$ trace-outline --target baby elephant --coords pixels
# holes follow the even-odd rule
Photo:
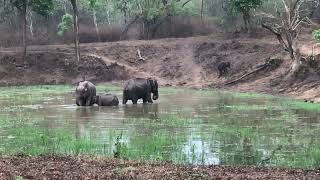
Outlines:
[[[119,105],[119,101],[117,97],[117,96],[111,94],[107,94],[105,95],[100,95],[94,96],[94,100],[95,104],[99,105],[100,106],[117,106]]]
[[[231,63],[229,62],[221,62],[220,64],[219,62],[217,69],[218,67],[219,75],[218,77],[220,78],[221,76],[226,74],[229,68],[231,68]]]

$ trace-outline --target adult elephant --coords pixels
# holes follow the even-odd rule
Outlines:
[[[96,88],[94,84],[88,81],[80,81],[76,89],[76,104],[79,106],[92,106],[95,102],[94,103],[94,98],[96,95]]]
[[[125,82],[124,86],[123,95],[123,104],[126,104],[128,100],[131,100],[133,104],[137,104],[138,99],[143,99],[143,103],[148,103],[146,102],[153,103],[152,98],[153,100],[157,100],[159,96],[158,91],[158,84],[156,80],[155,79],[147,78],[149,79],[137,78],[133,78],[135,79],[131,79]],[[151,100],[151,93],[153,94],[153,95]]]

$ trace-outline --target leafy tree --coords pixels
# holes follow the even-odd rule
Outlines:
[[[259,7],[263,4],[264,0],[227,0],[228,5],[229,9],[232,13],[241,13],[244,23],[244,27],[246,31],[248,31],[251,23],[251,12]]]
[[[73,11],[73,15],[74,31],[74,37],[75,49],[75,53],[77,62],[80,62],[80,55],[79,38],[79,24],[78,19],[79,13],[78,11],[77,0],[70,0],[72,7]]]
[[[67,13],[68,14],[63,15],[62,19],[58,26],[58,30],[57,34],[60,36],[63,36],[66,31],[72,28],[73,24],[73,19],[72,15],[71,15]]]
[[[49,15],[49,14],[53,8],[53,1],[51,0],[12,0],[10,1],[13,6],[18,9],[19,13],[21,14],[21,18],[23,23],[23,47],[23,58],[25,59],[27,51],[27,42],[26,44],[27,39],[27,35],[26,31],[27,27],[27,9],[30,8],[35,12],[39,14],[44,16]]]
[[[178,0],[140,0],[136,1],[130,0],[123,0],[118,2],[119,3],[123,1],[126,2],[121,6],[117,5],[116,7],[123,8],[119,10],[123,11],[124,4],[125,6],[130,8],[129,9],[128,13],[132,14],[136,18],[133,18],[132,22],[128,23],[123,33],[126,32],[133,23],[139,20],[142,22],[142,31],[144,36],[148,38],[153,38],[161,24],[162,24],[166,21],[170,20],[173,16],[184,13],[184,10],[187,4],[191,3],[191,0],[184,1]]]
[[[82,7],[91,13],[89,14],[92,14],[93,23],[95,28],[98,39],[98,41],[102,41],[100,39],[100,35],[98,23],[97,16],[97,11],[102,9],[106,9],[104,10],[106,11],[100,11],[103,13],[109,13],[107,9],[106,10],[107,6],[108,0],[82,0],[81,2],[80,0]],[[107,17],[105,18],[109,18],[108,15],[106,15]],[[110,19],[106,20],[109,21],[109,20]]]

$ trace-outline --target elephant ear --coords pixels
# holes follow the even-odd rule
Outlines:
[[[84,84],[84,90],[87,91],[88,91],[88,87],[89,87],[87,80]]]
[[[148,80],[151,86],[152,92],[156,91],[158,88],[158,84],[156,80],[149,78]]]
[[[154,84],[154,86],[157,90],[158,89],[158,85],[157,80],[153,80]]]

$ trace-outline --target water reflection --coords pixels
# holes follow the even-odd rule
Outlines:
[[[126,118],[144,118],[154,120],[159,119],[158,115],[159,109],[159,108],[158,104],[140,104],[136,105],[131,105],[123,106],[124,116]]]

